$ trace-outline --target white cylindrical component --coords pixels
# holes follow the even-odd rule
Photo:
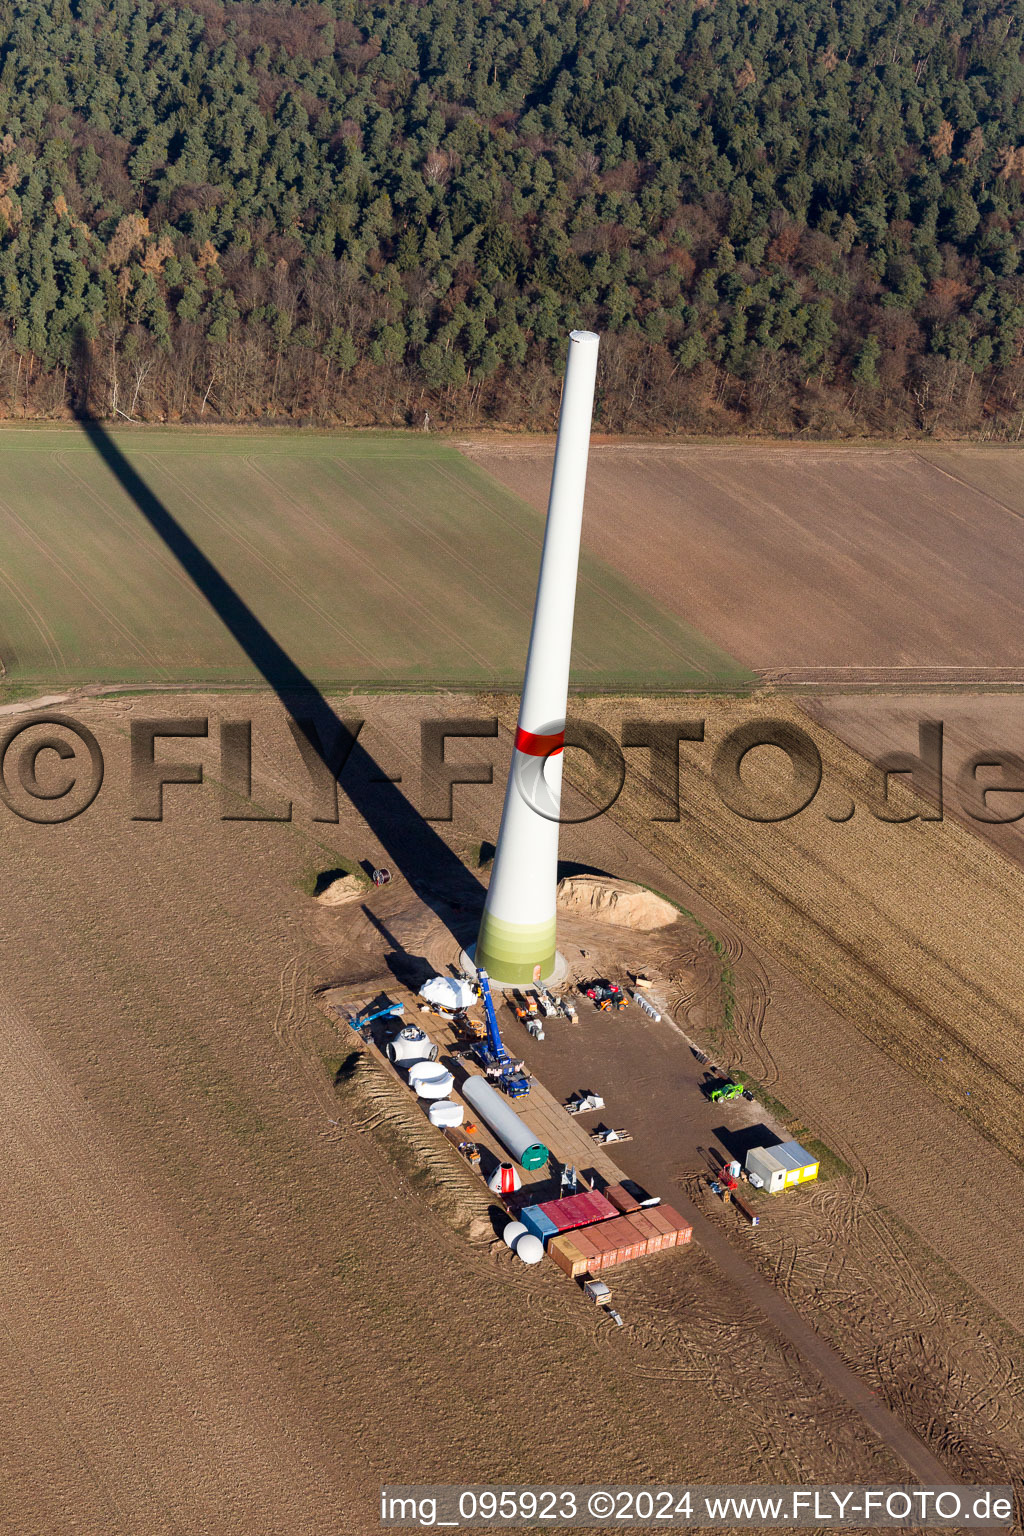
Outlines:
[[[514,1221],[507,1224],[502,1232],[503,1240],[510,1249],[515,1249],[517,1240],[528,1234],[528,1230],[522,1222]]]
[[[455,1101],[448,1099],[440,1099],[431,1103],[428,1112],[428,1119],[432,1125],[440,1127],[457,1127],[462,1125],[464,1117],[464,1107]]]
[[[544,1251],[541,1241],[533,1234],[528,1232],[516,1241],[514,1248],[515,1255],[523,1262],[531,1265],[540,1262],[543,1257]]]
[[[548,1149],[534,1135],[498,1092],[481,1076],[470,1076],[462,1086],[462,1097],[487,1125],[505,1148],[524,1168],[531,1170],[543,1166],[548,1160]]]
[[[540,981],[553,973],[556,951],[556,891],[562,760],[582,517],[599,341],[594,333],[573,331],[570,336],[544,542],[517,731],[491,877],[475,954],[476,963],[502,984]]]

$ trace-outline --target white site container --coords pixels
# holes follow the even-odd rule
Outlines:
[[[787,1166],[775,1155],[776,1149],[769,1150],[762,1147],[753,1147],[746,1153],[745,1166],[748,1173],[753,1172],[763,1180],[763,1186],[771,1195],[784,1189],[786,1184]]]

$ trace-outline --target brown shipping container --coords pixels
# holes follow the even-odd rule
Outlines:
[[[628,1217],[622,1216],[604,1224],[604,1235],[612,1245],[612,1251],[604,1262],[606,1266],[628,1261],[640,1255],[646,1245],[637,1231],[631,1224]]]
[[[571,1277],[576,1277],[586,1272],[588,1267],[588,1261],[575,1245],[567,1237],[559,1236],[550,1239],[546,1251],[563,1273]]]
[[[616,1250],[616,1244],[602,1229],[611,1223],[601,1223],[592,1227],[585,1229],[593,1250],[592,1263],[595,1271],[603,1268]]]
[[[654,1224],[648,1220],[645,1213],[639,1211],[631,1213],[625,1218],[638,1233],[646,1245],[645,1252],[650,1253],[661,1251],[664,1245],[664,1234],[660,1232]]]
[[[663,1213],[663,1207],[645,1208],[644,1215],[661,1235],[663,1248],[675,1247],[676,1243],[676,1234],[673,1224]]]
[[[588,1229],[576,1229],[569,1240],[582,1255],[589,1261],[602,1251],[599,1246],[594,1243],[589,1234]]]
[[[605,1197],[620,1213],[632,1213],[640,1208],[639,1201],[632,1196],[625,1188],[623,1184],[619,1183],[607,1187],[602,1191]]]
[[[692,1225],[688,1222],[672,1207],[662,1204],[658,1209],[671,1221],[676,1232],[676,1244],[681,1245],[690,1241],[692,1237]]]

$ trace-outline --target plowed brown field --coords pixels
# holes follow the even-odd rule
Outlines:
[[[1018,449],[636,444],[596,444],[590,452],[584,544],[634,585],[759,672],[787,681],[928,681],[934,676],[969,683],[995,673],[1024,674],[1024,589],[1018,577],[1024,513],[1024,452]],[[551,440],[484,437],[460,444],[468,456],[540,510],[546,506],[553,449]]]
[[[40,828],[3,812],[6,851],[0,979],[4,1032],[0,1111],[5,1129],[0,1405],[7,1428],[0,1466],[2,1524],[20,1533],[177,1531],[332,1533],[372,1529],[382,1481],[616,1479],[900,1481],[905,1471],[847,1403],[701,1251],[652,1259],[625,1280],[626,1328],[614,1330],[549,1266],[527,1273],[500,1246],[459,1233],[364,1126],[368,1109],[334,1094],[325,1062],[348,1048],[312,1000],[318,984],[380,971],[393,947],[370,922],[312,903],[299,879],[345,855],[381,859],[382,843],[344,801],[339,827],[310,822],[302,768],[276,703],[234,698],[225,714],[255,718],[257,800],[295,799],[293,823],[222,821],[215,742],[178,742],[172,750],[206,762],[209,784],[168,789],[164,823],[130,820],[126,732],[133,712],[153,713],[152,700],[71,706],[100,735],[108,775],[97,803],[67,826]],[[418,706],[378,700],[366,708],[368,740],[384,768],[417,782]],[[500,785],[471,792],[449,836],[462,848],[494,828]],[[159,713],[218,716],[217,701],[161,697]],[[607,856],[625,864],[634,845],[609,822]],[[450,714],[456,701],[430,700],[428,709]]]

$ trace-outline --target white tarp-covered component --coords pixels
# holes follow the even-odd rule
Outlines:
[[[419,1062],[412,1065],[408,1073],[410,1084],[421,1099],[436,1100],[448,1098],[454,1087],[454,1076],[440,1064],[435,1062]]]
[[[464,1106],[450,1099],[441,1099],[431,1103],[428,1113],[428,1119],[432,1125],[440,1127],[457,1127],[463,1125],[464,1115]]]
[[[525,1263],[532,1265],[540,1262],[543,1257],[544,1251],[543,1246],[538,1238],[533,1234],[527,1232],[518,1238],[513,1249],[515,1256]]]
[[[454,977],[435,976],[423,984],[419,991],[419,996],[425,1001],[434,1005],[453,1010],[464,1009],[473,1006],[477,1000],[476,993],[468,981]]]

